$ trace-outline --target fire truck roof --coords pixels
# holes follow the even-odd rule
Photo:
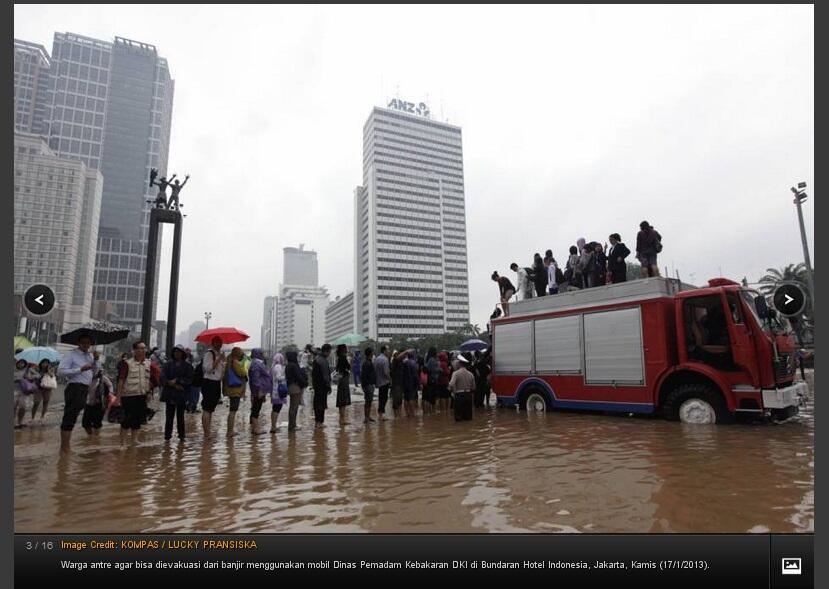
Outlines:
[[[496,324],[520,317],[565,310],[636,301],[675,295],[680,292],[699,288],[672,278],[658,277],[643,279],[534,298],[509,304],[509,317],[500,317],[492,322]]]

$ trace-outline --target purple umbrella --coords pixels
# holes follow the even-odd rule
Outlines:
[[[460,352],[467,352],[482,351],[488,348],[489,344],[479,339],[470,339],[461,344],[459,348]]]

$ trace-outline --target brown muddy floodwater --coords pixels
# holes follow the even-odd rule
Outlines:
[[[300,415],[303,428],[291,437],[284,428],[275,435],[249,436],[246,423],[241,434],[230,442],[223,436],[227,405],[220,406],[213,420],[220,433],[210,446],[202,443],[199,415],[187,416],[189,438],[183,444],[163,442],[163,410],[151,421],[138,447],[120,450],[117,425],[105,423],[99,442],[89,441],[78,420],[72,454],[64,459],[58,457],[60,405],[51,408],[45,424],[15,431],[14,499],[16,532],[158,532],[810,532],[814,530],[813,405],[811,401],[794,420],[778,425],[691,426],[649,418],[561,412],[529,415],[508,409],[477,410],[474,421],[456,424],[449,415],[421,416],[363,426],[361,399],[357,396],[350,425],[341,430],[334,407],[328,410],[325,429],[315,430],[309,404]]]

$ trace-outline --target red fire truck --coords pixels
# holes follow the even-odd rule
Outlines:
[[[499,404],[534,411],[572,409],[662,414],[670,419],[691,423],[725,423],[740,413],[786,418],[796,413],[809,390],[804,382],[795,382],[795,344],[788,322],[767,306],[765,296],[724,278],[711,279],[707,287],[697,288],[674,279],[652,278],[541,297],[510,304],[510,315],[492,321],[492,387]]]

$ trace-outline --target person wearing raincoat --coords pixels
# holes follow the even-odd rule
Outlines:
[[[236,414],[239,408],[241,400],[245,394],[248,376],[243,359],[243,350],[239,347],[234,347],[225,368],[223,394],[229,398],[229,411],[227,425],[227,436],[232,437],[236,435],[235,428]]]
[[[272,406],[271,419],[271,426],[270,433],[273,434],[277,432],[278,418],[280,412],[288,396],[288,385],[286,377],[286,364],[284,355],[281,353],[276,353],[273,357],[273,361],[271,371],[272,384],[271,391],[271,402]]]
[[[260,348],[254,348],[251,353],[252,359],[249,365],[248,372],[251,394],[250,428],[252,435],[258,435],[266,433],[266,430],[259,427],[259,421],[261,409],[265,399],[270,399],[273,387],[272,376],[265,362],[264,351]]]
[[[285,377],[288,389],[288,393],[290,401],[289,412],[289,424],[288,429],[289,433],[294,431],[299,428],[296,423],[298,410],[301,403],[305,388],[308,386],[308,378],[306,374],[302,369],[298,362],[298,355],[296,351],[289,351],[286,353],[287,363],[285,370]]]

